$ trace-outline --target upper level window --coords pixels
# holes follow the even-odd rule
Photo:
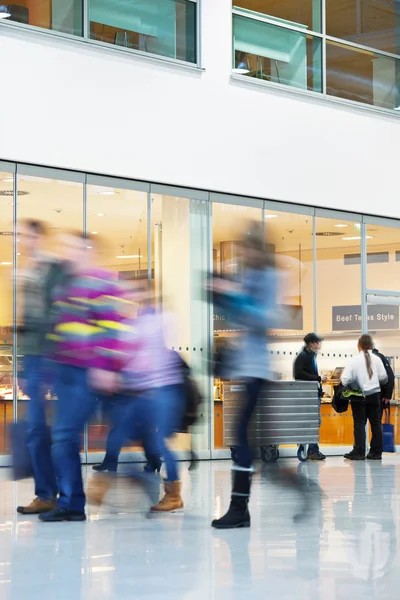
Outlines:
[[[196,62],[196,3],[189,0],[126,0],[89,0],[90,38],[107,43],[190,62]]]
[[[326,0],[326,27],[328,35],[378,50],[389,52],[395,54],[400,54],[400,3],[395,0]]]
[[[234,14],[233,23],[234,47],[234,59],[233,72],[254,78],[299,88],[322,92],[322,66],[321,39],[307,33],[307,28],[304,26],[294,30],[285,27],[280,19],[270,18],[277,25],[267,22],[261,21],[256,18],[249,18],[245,11],[240,11],[240,14]]]
[[[105,43],[180,60],[196,64],[196,0],[86,0],[89,18],[87,25],[88,37]],[[84,0],[18,0],[17,4],[6,5],[8,20],[76,36],[84,36]]]
[[[83,36],[83,15],[82,0],[18,0],[17,3],[8,5],[8,11],[10,15],[9,20],[46,29],[78,36]]]
[[[238,7],[280,19],[284,22],[306,27],[308,30],[312,30],[317,32],[321,32],[321,0],[234,0],[233,4]]]
[[[400,111],[400,0],[232,0],[233,12],[233,72],[250,77],[323,93],[327,95],[388,109]]]

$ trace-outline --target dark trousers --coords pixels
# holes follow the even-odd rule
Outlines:
[[[27,436],[27,443],[31,460],[35,484],[35,495],[42,500],[48,500],[54,498],[57,494],[57,485],[51,455],[51,439],[46,421],[46,417],[44,391],[44,361],[40,355],[26,355],[24,358],[24,377],[26,380],[26,392],[30,399],[28,403]]]
[[[58,364],[56,372],[55,388],[58,399],[56,406],[56,413],[52,433],[53,443],[52,448],[53,460],[59,487],[58,507],[83,512],[85,505],[85,497],[82,478],[80,457],[81,435],[85,423],[96,408],[96,396],[88,386],[86,369],[62,364]]]
[[[134,396],[123,396],[121,399],[121,409],[118,419],[107,442],[107,453],[111,456],[118,456],[120,450],[129,440],[142,441],[146,457],[159,457],[162,453],[162,446],[158,429],[158,399],[157,395],[153,390],[149,392]],[[137,472],[137,467],[131,467],[129,470],[134,476]]]
[[[121,449],[118,440],[118,425],[124,417],[124,412],[128,399],[122,396],[117,398],[113,397],[103,397],[101,400],[103,407],[103,415],[110,423],[111,427],[107,438],[106,447],[106,453],[103,462],[107,466],[109,471],[117,471],[119,456]],[[115,439],[117,436],[117,442]]]
[[[248,440],[247,431],[249,423],[257,403],[260,392],[265,380],[254,378],[250,378],[246,380],[244,405],[240,415],[236,426],[237,436],[237,465],[244,468],[250,468],[252,463],[252,455]]]
[[[371,426],[372,436],[370,446],[371,452],[380,455],[383,447],[383,440],[381,418],[381,402],[379,394],[374,394],[358,401],[352,401],[351,405],[352,409],[354,425],[354,448],[362,454],[365,454],[366,444],[366,426],[368,420]]]

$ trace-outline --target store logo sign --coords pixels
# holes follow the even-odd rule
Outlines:
[[[275,314],[273,330],[274,329],[301,331],[303,328],[303,306],[294,305],[276,305],[274,316]],[[213,319],[215,332],[222,331],[237,331],[244,330],[244,328],[239,328],[234,321],[234,315],[229,312],[225,312],[221,309],[217,307],[214,311]]]
[[[380,305],[370,305],[367,307],[368,319],[368,330],[388,330],[399,329],[399,306],[387,305]],[[361,309],[361,305],[353,305],[349,306],[332,306],[332,331],[360,331],[362,323]]]

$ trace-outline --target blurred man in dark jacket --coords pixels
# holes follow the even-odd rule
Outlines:
[[[294,361],[294,379],[304,381],[317,381],[319,384],[319,396],[321,397],[323,393],[321,384],[327,380],[326,376],[321,377],[318,372],[317,359],[317,354],[321,347],[323,339],[314,333],[310,333],[305,336],[304,341],[305,345]],[[310,444],[308,451],[308,459],[313,460],[323,460],[327,457],[321,453],[318,444]]]
[[[22,514],[39,514],[54,508],[57,494],[57,485],[52,463],[50,437],[46,421],[45,398],[45,386],[49,384],[45,368],[46,336],[50,329],[49,315],[51,311],[52,291],[62,277],[63,269],[62,263],[49,255],[44,250],[47,240],[47,228],[41,221],[31,219],[20,224],[19,235],[23,254],[28,257],[20,276],[20,280],[23,302],[21,309],[21,322],[18,328],[18,352],[23,354],[23,372],[18,385],[29,397],[27,420],[27,443],[31,460],[35,484],[35,498],[28,506],[18,506],[17,511]]]

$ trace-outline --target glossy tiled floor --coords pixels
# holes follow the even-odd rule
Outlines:
[[[89,520],[85,523],[43,524],[36,519],[16,516],[15,506],[32,499],[32,482],[6,482],[7,469],[0,471],[0,600],[48,600],[168,599],[237,600],[241,599],[296,600],[381,600],[397,598],[400,585],[399,518],[400,508],[400,457],[385,455],[383,463],[346,463],[340,458],[330,458],[324,463],[300,464],[293,460],[282,460],[274,466],[257,466],[251,502],[252,529],[218,532],[209,528],[212,515],[219,515],[228,504],[230,485],[230,462],[202,463],[196,472],[183,474],[186,509],[184,513],[152,518],[146,516],[148,503],[139,491],[123,488],[111,493],[109,500],[115,508],[89,509]],[[308,512],[301,518],[293,519],[304,507],[306,497]]]

